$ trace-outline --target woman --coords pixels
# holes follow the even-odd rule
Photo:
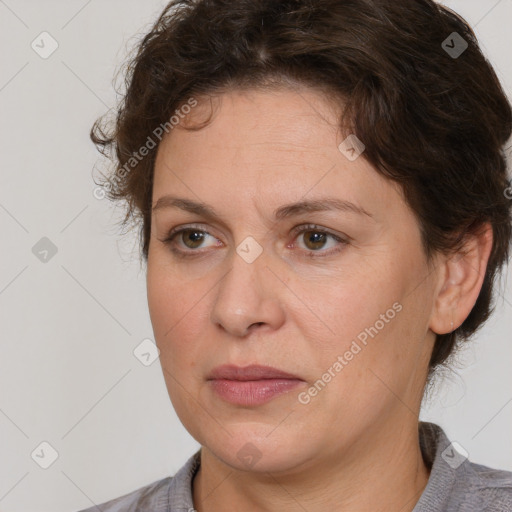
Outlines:
[[[115,147],[116,171],[105,183],[111,198],[128,202],[127,218],[141,221],[142,254],[146,261],[149,310],[168,392],[179,418],[202,447],[175,476],[166,478],[100,506],[102,511],[370,511],[417,512],[512,510],[512,473],[477,465],[434,424],[418,422],[422,396],[435,371],[489,317],[496,277],[507,258],[511,236],[511,211],[503,147],[512,132],[512,109],[491,67],[482,55],[472,31],[459,16],[430,0],[197,0],[171,1],[142,43],[129,69],[127,93],[111,133],[96,122],[91,135],[101,150]]]

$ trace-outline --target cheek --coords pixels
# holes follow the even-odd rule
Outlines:
[[[364,264],[354,265],[321,279],[306,280],[301,276],[296,276],[289,286],[300,300],[295,317],[303,332],[314,331],[312,338],[325,346],[327,342],[334,349],[341,350],[362,332],[377,322],[381,323],[380,316],[391,309],[390,316],[394,316],[393,304],[403,296],[404,283],[400,276],[394,275],[390,265],[386,265],[385,259],[381,259],[379,269],[374,265]]]
[[[194,360],[195,352],[199,350],[195,343],[204,331],[204,321],[209,317],[208,306],[209,298],[207,294],[209,287],[204,281],[193,281],[179,276],[167,269],[148,264],[147,291],[149,311],[156,342],[161,352],[162,363],[171,364],[175,369],[183,367],[177,364],[177,358]]]
[[[382,385],[377,382],[373,372],[391,383],[413,370],[424,340],[424,328],[428,315],[428,291],[413,281],[428,270],[422,265],[421,254],[405,251],[401,254],[381,251],[378,258],[374,255],[359,265],[348,268],[329,279],[306,282],[303,278],[298,278],[289,284],[305,304],[293,314],[302,336],[310,346],[307,349],[309,363],[314,370],[316,379],[328,371],[344,377],[332,379],[339,392],[360,396],[360,386],[368,387],[377,392]],[[343,357],[343,370],[332,369],[339,356]]]
[[[148,260],[147,290],[149,310],[156,343],[160,351],[160,362],[169,397],[177,414],[184,423],[188,431],[197,439],[198,418],[203,418],[204,408],[198,406],[197,400],[190,400],[190,395],[196,396],[198,368],[205,356],[205,351],[200,341],[204,335],[204,315],[208,313],[205,307],[208,297],[203,297],[208,288],[201,292],[198,288],[199,284],[192,285],[186,280],[181,279],[169,272],[150,265]]]

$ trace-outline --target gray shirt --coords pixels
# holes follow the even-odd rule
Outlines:
[[[425,461],[431,469],[429,480],[415,507],[412,512],[512,512],[512,472],[494,469],[473,463],[460,454],[450,442],[441,428],[433,423],[419,422],[420,447]],[[195,512],[192,497],[192,480],[200,464],[200,451],[197,451],[173,477],[166,477],[123,496],[100,505],[96,505],[81,512]]]

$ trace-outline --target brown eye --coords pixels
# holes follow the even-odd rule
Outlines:
[[[330,232],[325,229],[314,224],[309,224],[297,227],[292,231],[296,236],[295,241],[293,245],[302,251],[302,253],[309,257],[320,257],[333,255],[348,245],[350,239]]]
[[[305,246],[309,249],[314,250],[322,249],[325,245],[328,239],[328,234],[322,232],[316,231],[306,231],[302,233]]]
[[[223,246],[222,242],[201,226],[189,225],[187,226],[172,229],[167,237],[161,241],[167,246],[175,256],[184,258],[187,257],[193,257],[203,255],[207,253],[209,249],[215,249]]]
[[[203,242],[205,238],[205,232],[193,229],[189,229],[181,231],[180,236],[183,243],[187,248],[194,249],[200,247]]]

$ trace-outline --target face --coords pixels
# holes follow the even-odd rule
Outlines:
[[[337,148],[348,137],[338,127],[338,113],[322,94],[307,88],[295,90],[285,88],[262,91],[231,91],[214,99],[212,121],[195,132],[179,126],[171,130],[158,149],[154,180],[152,226],[147,269],[148,299],[151,319],[170,398],[181,421],[194,438],[220,460],[233,467],[246,469],[250,459],[252,471],[289,471],[369,448],[377,431],[392,430],[404,422],[417,421],[410,412],[419,407],[434,335],[429,328],[436,284],[422,248],[419,226],[397,186],[380,175],[362,156]],[[209,100],[199,101],[184,122],[202,121],[212,105]],[[269,367],[284,373],[272,373],[268,368],[247,368],[255,365]]]

